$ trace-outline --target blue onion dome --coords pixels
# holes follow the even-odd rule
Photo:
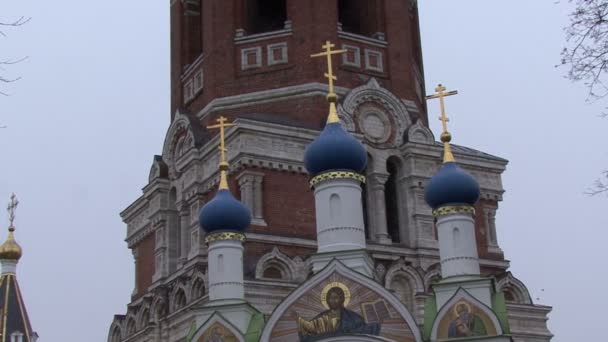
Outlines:
[[[476,180],[468,173],[459,167],[454,161],[450,162],[445,162],[437,173],[431,179],[427,185],[425,193],[426,202],[434,209],[447,205],[469,205],[473,206],[479,198],[480,188]]]
[[[220,188],[213,199],[203,206],[199,215],[199,221],[200,225],[207,233],[224,232],[244,232],[250,224],[251,220],[250,210],[239,201],[235,199],[229,190]]]
[[[367,154],[365,149],[360,142],[345,130],[342,126],[340,122],[332,122],[327,124],[319,136],[307,147],[304,160],[306,169],[312,177],[328,171],[341,170],[352,171],[360,173],[365,169],[367,162]]]

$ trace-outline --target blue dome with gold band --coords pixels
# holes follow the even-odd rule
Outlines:
[[[367,162],[367,154],[365,149],[360,142],[356,139],[343,128],[340,122],[332,122],[327,124],[321,133],[307,148],[304,159],[305,166],[310,175],[314,176],[328,171],[341,170],[346,170],[360,173],[365,169]]]
[[[427,203],[434,209],[447,205],[474,205],[479,198],[480,190],[478,182],[468,173],[462,169],[454,162],[445,162],[438,172],[434,175],[426,186],[425,197]]]
[[[228,189],[220,189],[212,200],[202,207],[199,216],[200,227],[208,233],[221,232],[244,232],[250,224],[251,220],[250,210],[234,197]]]

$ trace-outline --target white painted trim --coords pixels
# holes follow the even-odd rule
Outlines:
[[[342,64],[346,66],[351,66],[359,68],[361,67],[361,52],[359,47],[354,45],[344,44],[342,44],[342,49],[345,50],[353,50],[355,59],[353,63],[348,60],[348,51],[342,55]]]
[[[350,40],[365,44],[366,44],[377,47],[385,48],[388,46],[388,42],[386,41],[369,37],[343,31],[339,31],[338,33],[338,37],[341,38]]]
[[[265,40],[284,37],[291,36],[293,33],[292,29],[282,29],[276,31],[266,32],[255,34],[249,35],[245,35],[241,37],[235,36],[234,41],[236,45],[240,45],[248,43],[257,42]]]
[[[267,65],[270,66],[281,64],[285,64],[288,63],[288,47],[287,42],[283,42],[277,43],[267,45]],[[274,59],[274,55],[273,50],[280,49],[281,53],[281,59]]]
[[[383,55],[384,54],[380,51],[368,49],[364,49],[365,59],[365,69],[368,70],[379,72],[384,72]],[[372,66],[370,63],[370,59],[372,55],[376,56],[378,60],[378,66]]]
[[[241,70],[248,70],[258,68],[262,66],[262,50],[261,46],[258,46],[254,47],[241,49]],[[248,64],[248,57],[247,59],[248,54],[253,52],[254,54],[255,52],[255,63],[253,64]]]

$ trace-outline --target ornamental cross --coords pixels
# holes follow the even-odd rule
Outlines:
[[[440,102],[441,117],[439,119],[442,123],[443,128],[443,132],[448,132],[447,127],[447,122],[449,122],[449,118],[446,116],[444,100],[444,97],[450,96],[458,94],[458,91],[450,91],[446,92],[446,87],[440,84],[435,88],[436,93],[432,95],[427,96],[426,99],[428,100],[432,99],[439,98]]]
[[[227,117],[221,116],[216,120],[219,124],[208,126],[207,125],[207,129],[214,129],[219,128],[220,132],[220,147],[219,145],[220,153],[220,165],[227,164],[226,155],[227,150],[225,146],[225,128],[237,125],[233,123],[229,123]]]
[[[329,93],[330,95],[334,94],[334,82],[338,78],[333,74],[332,59],[332,55],[337,54],[341,54],[347,52],[347,50],[332,50],[335,46],[335,44],[332,44],[329,40],[321,47],[326,50],[323,52],[311,55],[312,58],[327,56],[327,60],[328,72],[323,74],[329,81]]]
[[[19,202],[15,194],[13,193],[10,198],[11,201],[9,203],[7,207],[7,209],[9,217],[10,227],[13,227],[13,225],[15,217],[15,212],[19,203]]]

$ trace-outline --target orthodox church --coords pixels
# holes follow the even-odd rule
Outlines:
[[[135,268],[133,291],[125,313],[115,316],[109,328],[108,342],[297,341],[490,341],[539,342],[552,340],[546,324],[551,307],[534,304],[524,284],[511,273],[498,239],[495,215],[504,190],[500,179],[508,161],[467,147],[451,144],[444,99],[457,93],[439,84],[432,95],[426,97],[416,0],[184,0],[171,2],[171,119],[161,155],[154,157],[143,194],[120,214],[126,224],[126,243],[133,253]],[[439,99],[443,126],[439,143],[429,129],[426,100]]]
[[[38,334],[32,328],[16,276],[17,265],[23,254],[22,249],[15,239],[14,234],[15,229],[14,222],[16,209],[19,202],[13,193],[8,206],[9,220],[8,236],[6,240],[0,247],[0,265],[1,269],[0,282],[0,342],[36,342],[38,339]]]

